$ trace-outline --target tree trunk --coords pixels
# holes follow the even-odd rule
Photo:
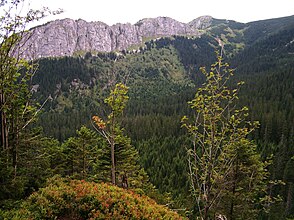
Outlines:
[[[233,173],[233,179],[232,194],[231,202],[230,207],[230,211],[228,216],[229,218],[229,220],[233,220],[234,206],[235,205],[234,202],[236,190],[237,178],[238,178],[237,174],[239,169],[238,162],[238,158],[235,165],[234,175]]]
[[[14,178],[16,178],[17,174],[18,165],[19,143],[20,145],[19,138],[19,130],[18,125],[19,127],[18,115],[16,111],[14,112],[13,113],[13,117],[11,121],[12,133],[12,138],[13,136],[11,143],[12,159],[12,164],[14,171]]]
[[[1,131],[0,129],[1,135],[1,139],[0,139],[3,152],[2,151],[3,155],[2,155],[4,159],[6,168],[8,168],[9,164],[9,147],[8,134],[8,130],[7,119],[6,114],[4,110],[5,100],[4,94],[1,91],[0,98],[0,109]]]
[[[233,195],[231,199],[230,210],[228,218],[229,216],[229,220],[233,220],[234,205],[234,199],[236,188],[236,181],[234,180],[233,184],[232,193]]]
[[[1,127],[1,146],[2,144],[3,151],[7,151],[8,154],[8,133],[7,122],[6,115],[4,111],[4,106],[5,100],[4,95],[2,92],[0,95],[0,107],[1,115],[0,113]]]
[[[111,176],[112,184],[115,185],[116,185],[116,176],[115,172],[116,174],[115,161],[115,144],[113,139],[112,137],[111,144],[111,164],[112,162],[111,169]]]
[[[209,207],[207,204],[204,211],[204,220],[207,220],[208,219]]]
[[[83,175],[82,173],[83,179],[85,179],[86,167],[86,162],[85,158],[86,160],[85,156],[86,158],[85,151],[85,143],[83,143],[83,148],[82,146],[83,152],[83,173],[82,171]]]
[[[115,117],[114,114],[111,120],[111,125],[110,132],[111,134],[110,139],[111,155],[111,181],[113,185],[116,185],[116,174],[115,157]]]
[[[285,210],[286,214],[287,215],[293,214],[290,212],[292,211],[293,203],[293,189],[294,187],[292,182],[289,182],[288,185],[289,185],[287,195],[286,212]]]

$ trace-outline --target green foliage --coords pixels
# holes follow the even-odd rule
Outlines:
[[[187,146],[184,136],[184,129],[180,129],[180,115],[187,115],[191,118],[194,110],[187,107],[187,101],[193,99],[194,91],[204,81],[205,75],[193,74],[201,66],[208,66],[215,60],[214,49],[218,44],[216,37],[222,40],[226,56],[235,55],[226,59],[235,66],[235,77],[227,81],[229,86],[235,84],[235,81],[247,81],[240,91],[236,109],[243,109],[239,106],[249,106],[250,121],[259,120],[261,125],[248,135],[257,142],[257,149],[262,155],[263,159],[273,154],[273,162],[269,168],[271,179],[275,181],[283,180],[284,185],[271,185],[269,189],[272,196],[283,195],[283,200],[273,208],[268,215],[272,218],[282,218],[293,215],[293,187],[292,180],[293,172],[291,159],[294,153],[293,143],[294,131],[293,122],[294,94],[293,53],[293,16],[285,18],[242,24],[231,21],[214,19],[209,29],[200,37],[176,36],[149,41],[138,53],[87,53],[84,58],[80,57],[46,58],[38,61],[39,69],[33,77],[32,82],[37,91],[32,97],[43,102],[50,96],[53,100],[45,105],[45,111],[37,123],[43,127],[45,134],[66,142],[60,144],[57,140],[44,138],[38,131],[31,132],[32,120],[20,134],[20,144],[18,162],[18,175],[15,179],[13,166],[6,167],[6,154],[1,154],[1,184],[1,205],[10,206],[8,201],[2,198],[20,198],[42,186],[45,178],[53,174],[70,175],[82,179],[84,170],[88,179],[98,181],[110,181],[111,153],[106,141],[98,138],[97,144],[90,145],[98,149],[99,157],[92,160],[93,155],[89,144],[86,148],[89,158],[85,159],[87,170],[83,168],[81,137],[75,133],[83,125],[90,126],[90,115],[97,114],[97,108],[104,123],[108,116],[101,110],[108,104],[99,102],[109,96],[110,90],[118,82],[126,82],[130,88],[128,94],[130,98],[126,105],[124,113],[119,117],[120,128],[124,127],[117,150],[124,151],[126,146],[139,149],[140,159],[134,159],[143,166],[151,180],[161,192],[170,192],[176,207],[188,208],[193,204],[188,196],[188,183],[185,171],[187,167],[184,151],[181,145]],[[238,171],[245,181],[235,178],[236,183],[244,188],[240,193],[244,193],[247,170],[241,166],[244,162],[253,165],[259,157],[254,154],[255,145],[250,142],[243,142],[247,147],[239,151],[241,155],[248,155],[248,161],[243,156],[239,158],[240,162]],[[21,93],[28,97],[32,94],[27,91],[32,88],[19,79],[26,73],[21,66],[14,66],[11,70],[20,67],[20,76],[14,75],[15,85],[7,89],[7,94],[13,98],[6,103],[14,102],[16,107],[25,106],[23,101],[15,92],[20,84],[24,85]],[[242,199],[227,192],[223,198],[223,205],[218,208],[223,212],[228,212],[228,207],[233,198],[240,204]],[[134,184],[141,187],[142,179],[149,179],[142,169],[138,169]],[[37,108],[30,100],[31,112],[25,115],[27,123]],[[74,165],[74,175],[69,171],[71,161]],[[10,143],[14,143],[14,137],[10,135]],[[122,152],[120,160],[127,154]],[[152,189],[151,185],[142,187]],[[234,176],[231,172],[230,179]],[[235,209],[240,209],[236,204]],[[127,136],[131,137],[132,143]],[[67,154],[71,155],[72,159]]]
[[[102,183],[100,184],[76,180],[67,181],[59,178],[50,179],[48,186],[31,195],[23,204],[21,208],[7,213],[0,213],[3,217],[7,216],[7,219],[59,219],[63,218],[74,219],[185,219],[176,213],[169,210],[163,206],[156,204],[155,201],[145,196],[137,194],[130,190],[126,190],[115,186]]]
[[[104,149],[104,158],[110,158],[103,161],[110,163],[105,168],[111,167],[110,171],[112,184],[121,186],[125,188],[131,187],[132,188],[143,188],[143,184],[147,184],[148,179],[145,171],[141,169],[138,163],[139,157],[137,150],[131,145],[131,141],[128,137],[123,134],[124,129],[121,127],[121,123],[120,118],[127,103],[129,97],[127,96],[128,88],[121,83],[115,85],[115,87],[110,93],[109,97],[105,99],[105,103],[108,104],[111,110],[110,114],[107,117],[106,121],[97,116],[92,117],[96,131],[104,138],[108,145],[108,149]]]
[[[29,36],[25,31],[26,25],[33,21],[39,20],[51,13],[48,9],[38,10],[21,11],[21,9],[27,2],[23,0],[15,1],[1,1],[0,8],[1,14],[0,21],[0,67],[1,71],[0,82],[0,143],[1,147],[0,152],[0,176],[1,191],[0,193],[1,203],[6,199],[12,199],[20,198],[29,193],[43,181],[50,172],[46,172],[48,167],[47,159],[44,155],[44,150],[42,146],[45,142],[39,131],[32,130],[30,126],[36,119],[36,117],[40,110],[39,106],[33,102],[30,90],[30,82],[35,70],[35,64],[30,63],[26,60],[20,59],[22,40]],[[35,160],[30,161],[33,153]]]
[[[136,143],[136,146],[139,152],[140,156],[140,162],[150,177],[150,181],[156,186],[161,193],[170,192],[174,203],[170,206],[176,207],[180,207],[184,209],[191,208],[191,199],[189,196],[189,187],[188,174],[187,176],[188,169],[186,161],[186,154],[185,150],[182,146],[188,146],[189,142],[186,137],[176,137],[170,136],[165,138],[159,137],[155,137]]]
[[[129,98],[127,95],[128,89],[128,87],[127,87],[121,83],[115,85],[115,89],[111,91],[110,95],[109,97],[105,99],[105,103],[108,104],[112,111],[112,115],[111,113],[108,117],[111,121],[112,117],[116,117],[120,116],[125,108],[126,105]]]
[[[96,168],[100,162],[99,159],[101,157],[102,151],[103,140],[97,136],[96,132],[95,132],[83,126],[77,132],[77,137],[72,137],[66,140],[61,146],[62,150],[62,154],[64,158],[60,163],[64,170],[62,174],[70,176],[77,179],[86,179],[93,178],[94,175],[97,174],[97,170],[95,170],[95,166]]]
[[[109,95],[109,89],[114,82],[127,80],[130,87],[129,92],[130,99],[127,104],[121,121],[127,135],[134,141],[133,145],[140,150],[141,162],[153,182],[161,191],[173,192],[173,199],[179,194],[183,195],[185,190],[174,189],[171,182],[182,182],[182,175],[173,175],[173,166],[165,165],[157,176],[158,164],[164,164],[170,161],[180,147],[175,147],[173,153],[156,153],[162,149],[168,150],[172,144],[165,144],[163,140],[171,136],[175,138],[174,143],[184,132],[179,123],[180,115],[190,115],[191,111],[186,104],[188,100],[192,100],[195,88],[203,81],[203,75],[191,74],[201,66],[208,66],[214,59],[213,49],[216,45],[216,41],[208,36],[203,36],[199,39],[190,39],[185,37],[163,38],[150,45],[150,49],[144,50],[140,53],[117,57],[109,53],[99,53],[95,56],[87,56],[88,59],[74,58],[44,59],[40,61],[40,71],[35,78],[37,83],[44,78],[49,82],[41,81],[39,91],[36,95],[41,94],[46,98],[51,92],[53,99],[47,111],[41,117],[40,124],[44,125],[45,134],[64,140],[73,135],[82,124],[90,125],[88,116],[96,113],[98,108],[102,117],[104,104],[96,100],[102,100]],[[267,51],[273,50],[277,41],[282,37],[285,45],[292,35],[285,32],[277,33],[268,40],[266,36],[251,47],[246,45],[244,51],[240,51],[231,61],[237,68],[235,77],[228,81],[228,86],[236,81],[246,81],[239,93],[239,106],[249,106],[250,120],[259,120],[261,126],[249,135],[258,143],[258,151],[262,153],[263,159],[274,153],[273,164],[270,168],[271,178],[285,181],[283,175],[286,164],[293,154],[293,110],[293,70],[289,56],[284,54],[292,51],[279,51],[279,55],[274,58],[266,56]],[[99,169],[106,168],[99,177],[110,180],[109,148],[105,145],[103,151],[107,152]],[[273,195],[282,194],[286,199],[289,186],[273,186]],[[170,76],[173,72],[182,73],[180,82]],[[62,105],[62,102],[56,102],[59,95],[65,98],[70,105]],[[79,85],[76,89],[70,85],[76,78]],[[267,49],[259,56],[261,45],[265,45]],[[106,84],[110,75],[112,79],[110,84]],[[240,27],[230,27],[234,32]],[[153,158],[141,155],[154,155]],[[283,144],[279,144],[283,136]],[[207,41],[214,46],[208,46]],[[56,85],[61,85],[59,90]],[[248,37],[248,31],[244,37]],[[48,90],[48,84],[52,87]],[[246,30],[250,30],[253,26]]]
[[[185,115],[182,120],[184,126],[188,131],[191,136],[193,144],[192,148],[188,149],[189,163],[189,172],[191,184],[192,195],[194,196],[198,210],[201,219],[209,219],[216,215],[224,215],[231,219],[242,218],[255,218],[253,212],[259,202],[255,200],[264,193],[266,193],[266,185],[264,182],[267,175],[265,165],[255,150],[255,145],[246,138],[257,126],[259,122],[252,122],[246,121],[248,107],[239,108],[236,107],[238,89],[228,89],[227,82],[234,73],[225,62],[219,56],[217,62],[212,65],[209,73],[202,67],[202,72],[206,78],[206,82],[198,89],[194,99],[190,103],[191,107],[195,112],[195,118],[191,123]],[[241,81],[238,86],[243,85]],[[251,210],[250,214],[247,210]]]

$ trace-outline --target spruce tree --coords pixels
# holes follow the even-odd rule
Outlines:
[[[95,167],[97,167],[97,163],[100,163],[99,159],[101,154],[101,149],[102,141],[100,137],[97,137],[97,134],[93,131],[83,126],[76,132],[77,136],[75,137],[71,137],[65,141],[62,145],[62,151],[64,159],[63,167],[64,169],[64,175],[70,176],[74,178],[81,179],[92,179],[95,174]]]

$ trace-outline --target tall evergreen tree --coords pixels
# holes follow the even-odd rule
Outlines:
[[[64,142],[62,146],[63,153],[64,157],[64,163],[63,165],[64,169],[64,174],[79,179],[93,179],[93,175],[95,175],[95,168],[99,162],[99,158],[101,154],[101,138],[97,137],[97,134],[93,131],[83,126],[76,132],[78,137],[71,137]]]

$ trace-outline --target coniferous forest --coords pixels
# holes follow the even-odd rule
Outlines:
[[[73,57],[53,57],[30,61],[19,60],[10,55],[20,39],[18,26],[12,26],[10,18],[2,18],[2,28],[9,28],[9,35],[1,35],[0,59],[1,75],[0,83],[1,125],[0,176],[0,219],[294,219],[294,88],[294,16],[244,24],[232,21],[215,19],[211,26],[200,37],[178,36],[154,38],[139,46],[136,52],[126,50],[117,52],[85,52]],[[44,16],[47,12],[42,14],[34,13],[35,18]],[[25,16],[18,24],[27,21]]]

